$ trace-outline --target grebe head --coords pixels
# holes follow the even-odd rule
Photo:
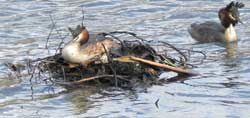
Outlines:
[[[83,60],[86,59],[86,54],[85,56],[81,56],[83,55],[81,49],[82,45],[87,42],[89,38],[89,34],[87,29],[83,26],[80,26],[75,29],[71,29],[69,28],[70,32],[71,31],[73,38],[69,43],[65,45],[65,46],[62,50],[62,55],[63,59],[72,63],[79,63]]]
[[[76,28],[77,29],[73,29],[69,28],[70,31],[73,37],[73,40],[70,42],[75,43],[80,43],[80,45],[82,45],[88,41],[89,37],[89,33],[87,29],[86,28],[86,27],[78,25]]]
[[[234,27],[238,22],[243,23],[240,20],[240,14],[238,10],[238,8],[243,8],[244,6],[244,4],[242,3],[236,2],[236,3],[232,1],[232,2],[228,4],[225,8],[220,9],[219,14],[218,14],[222,25],[226,28],[228,28],[230,25],[231,23]]]

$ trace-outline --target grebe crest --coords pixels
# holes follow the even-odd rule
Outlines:
[[[225,7],[219,10],[218,17],[219,15],[220,22],[221,24],[214,22],[208,21],[204,23],[199,24],[195,23],[191,24],[191,26],[188,30],[192,37],[198,41],[205,42],[217,41],[226,42],[232,42],[237,40],[237,37],[236,32],[234,27],[238,22],[242,23],[240,19],[240,14],[238,10],[239,8],[243,8],[244,7],[244,3],[234,2],[233,1],[230,3]]]

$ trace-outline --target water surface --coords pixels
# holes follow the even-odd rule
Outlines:
[[[250,64],[250,41],[249,37],[250,31],[249,27],[250,23],[249,19],[250,3],[248,0],[240,0],[247,5],[241,12],[242,20],[245,24],[236,27],[240,40],[236,43],[224,45],[216,43],[198,44],[188,34],[187,29],[192,22],[200,22],[209,20],[218,21],[217,14],[218,9],[223,7],[231,1],[227,0],[131,0],[127,1],[121,0],[76,0],[72,1],[64,0],[0,0],[0,63],[0,113],[1,117],[87,117],[104,117],[108,118],[115,117],[136,117],[140,118],[145,117],[170,117],[181,118],[185,117],[214,118],[220,118],[224,117],[231,118],[249,118],[250,100],[249,78]],[[82,11],[82,6],[84,9],[85,16],[84,23],[91,32],[106,32],[120,30],[131,31],[148,40],[161,40],[169,42],[178,47],[202,51],[207,54],[207,59],[202,64],[196,65],[195,71],[199,71],[202,75],[194,77],[184,78],[184,80],[162,85],[156,85],[144,90],[132,91],[123,90],[115,88],[99,88],[88,86],[82,89],[66,92],[63,87],[47,85],[43,82],[38,80],[31,85],[27,76],[21,78],[21,80],[8,76],[8,69],[3,65],[6,63],[24,62],[28,59],[34,59],[53,54],[53,51],[49,52],[44,48],[46,40],[52,25],[49,15],[53,16],[59,35],[54,32],[50,40],[49,45],[50,50],[56,49],[60,38],[64,37],[68,35],[67,27],[72,27],[81,23]],[[157,99],[159,99],[158,108],[154,104]],[[192,58],[201,58],[199,54]],[[32,96],[31,86],[33,87],[33,98]],[[69,36],[66,40],[70,40]]]

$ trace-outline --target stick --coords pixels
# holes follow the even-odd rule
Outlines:
[[[184,57],[185,61],[189,60],[188,59],[184,53],[180,50],[174,46],[166,42],[162,41],[159,42],[169,46],[176,51],[181,55]]]
[[[79,84],[77,85],[82,84],[83,84],[83,83],[91,80],[95,80],[96,79],[109,77],[110,78],[114,78],[114,75],[98,75],[100,76],[89,77],[80,79],[80,80],[72,82],[72,84]],[[122,78],[127,77],[129,76],[121,76],[117,75],[116,74],[117,78]]]
[[[71,87],[74,87],[75,84],[76,86],[79,85],[83,85],[85,82],[101,78],[114,78],[114,75],[99,75],[97,76],[89,77],[80,79],[80,80],[72,82],[55,82],[57,81],[53,82],[60,85]],[[115,75],[118,76],[116,77],[122,80],[128,81],[130,80],[124,79],[130,76]]]
[[[132,56],[129,56],[131,60],[140,62],[154,66],[166,69],[172,71],[183,74],[192,75],[200,75],[197,73],[191,72],[187,70],[180,68],[167,65],[163,64],[148,60]]]

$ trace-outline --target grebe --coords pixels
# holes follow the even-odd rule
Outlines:
[[[88,30],[84,27],[82,27],[82,28],[79,35],[77,36],[62,49],[62,56],[64,59],[65,60],[71,63],[77,64],[81,64],[85,66],[87,66],[89,63],[97,60],[105,57],[103,57],[106,50],[109,51],[114,46],[114,42],[110,39],[106,39],[94,42],[92,41],[88,41],[90,36]]]
[[[237,36],[234,27],[238,22],[242,23],[240,20],[240,15],[238,9],[244,7],[244,4],[242,3],[236,2],[232,2],[229,4],[224,8],[220,9],[218,15],[221,22],[221,24],[219,23],[208,21],[204,23],[199,24],[195,23],[191,24],[191,27],[189,27],[188,31],[195,40],[202,42],[210,42],[215,41],[228,42],[232,42],[237,40]]]

